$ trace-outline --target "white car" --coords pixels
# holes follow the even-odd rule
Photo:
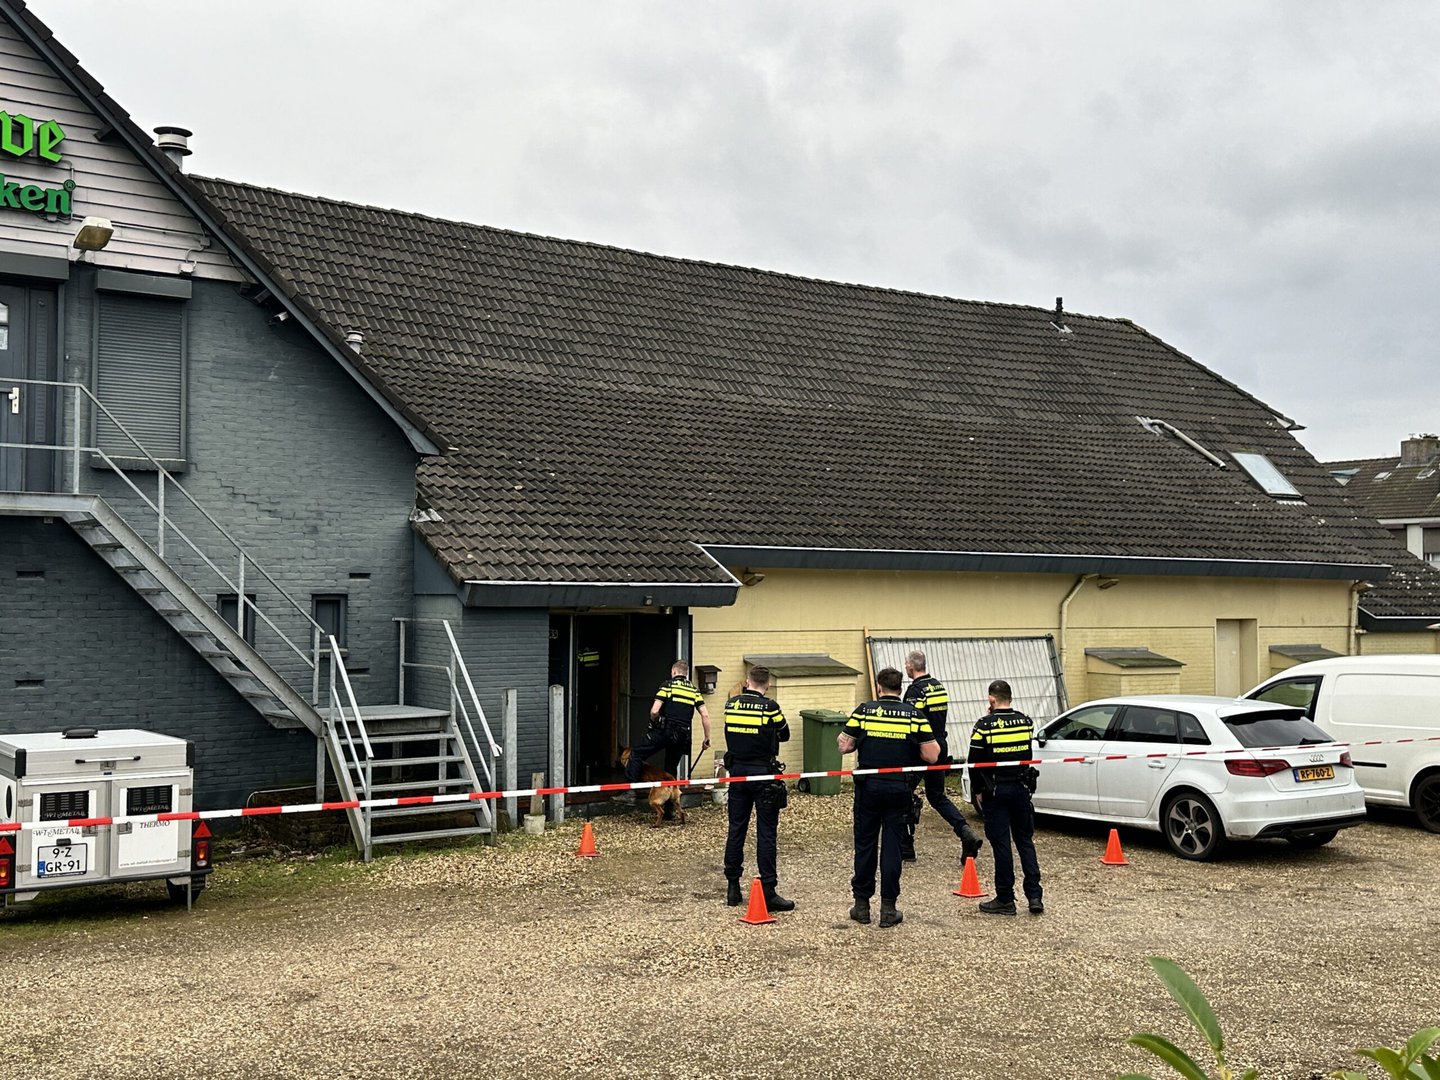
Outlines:
[[[1339,830],[1365,820],[1364,793],[1357,783],[1349,753],[1312,722],[1300,708],[1219,697],[1157,695],[1094,700],[1063,713],[1037,733],[1034,753],[1043,762],[1034,797],[1035,812],[1158,830],[1181,858],[1203,860],[1217,857],[1228,839],[1283,838],[1300,847],[1318,847],[1332,840]]]

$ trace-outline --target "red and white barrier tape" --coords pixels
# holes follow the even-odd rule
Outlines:
[[[708,789],[723,784],[934,772],[956,772],[994,767],[1002,763],[986,762],[801,772],[564,786],[327,802],[124,816],[61,819],[38,822],[0,822],[0,833],[39,828],[67,827],[72,828],[105,827],[130,823],[211,820],[370,809],[383,809],[481,802],[555,795],[613,793],[671,787]],[[1009,762],[1002,764],[1041,766],[1146,759],[1184,759],[1209,756],[1221,757],[1261,752],[1303,752],[1440,741],[1438,736],[1294,746],[1255,747],[1135,754],[1095,754]]]

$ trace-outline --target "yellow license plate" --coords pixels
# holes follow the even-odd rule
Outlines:
[[[1298,767],[1293,770],[1297,782],[1334,779],[1335,773],[1334,768],[1331,764],[1322,766]]]

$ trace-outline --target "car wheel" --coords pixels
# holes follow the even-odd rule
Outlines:
[[[1429,773],[1417,782],[1413,791],[1412,804],[1423,827],[1432,832],[1440,833],[1440,773]]]
[[[1185,792],[1174,796],[1165,803],[1161,813],[1161,828],[1167,842],[1174,853],[1185,859],[1201,861],[1214,859],[1225,844],[1223,825],[1213,802],[1198,793]]]
[[[1294,846],[1302,849],[1314,849],[1319,848],[1331,842],[1338,834],[1338,830],[1329,830],[1321,832],[1288,836],[1287,840]]]

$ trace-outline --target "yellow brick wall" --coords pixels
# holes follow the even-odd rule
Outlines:
[[[864,636],[1031,636],[1057,633],[1059,604],[1076,580],[1073,575],[766,570],[763,582],[740,590],[735,606],[694,610],[694,660],[721,667],[718,692],[706,700],[718,712],[727,692],[744,674],[744,655],[822,652],[862,672],[867,669]],[[1270,669],[1268,645],[1318,643],[1341,653],[1348,652],[1349,582],[1331,581],[1120,576],[1118,586],[1101,591],[1088,581],[1071,602],[1063,667],[1072,704],[1103,695],[1086,675],[1085,647],[1139,645],[1184,662],[1178,681],[1179,692],[1212,694],[1215,690],[1215,623],[1221,619],[1254,619],[1257,623],[1255,669],[1262,678]],[[832,705],[843,710],[870,695],[864,675],[854,679],[850,703]],[[984,711],[983,701],[952,705],[957,714]]]
[[[1430,631],[1422,631],[1411,633],[1368,633],[1360,635],[1360,646],[1359,651],[1361,655],[1432,654],[1440,653],[1440,632]]]

